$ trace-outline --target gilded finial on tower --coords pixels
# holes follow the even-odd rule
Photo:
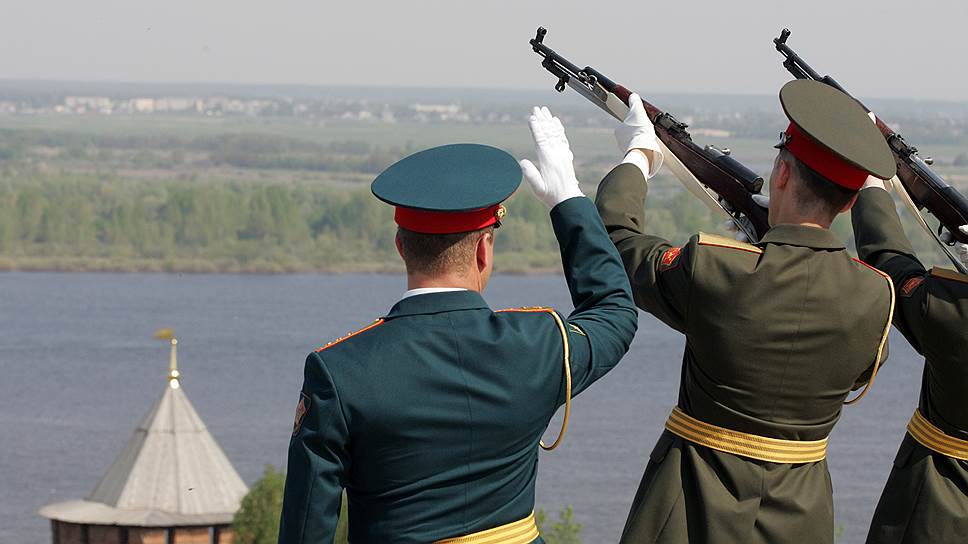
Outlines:
[[[176,340],[173,328],[164,328],[157,330],[154,334],[154,339],[165,340],[170,341],[170,359],[168,377],[169,387],[176,389],[180,388],[180,373],[177,367],[177,338]]]

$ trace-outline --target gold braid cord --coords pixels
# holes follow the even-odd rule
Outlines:
[[[844,404],[849,405],[856,403],[868,393],[878,372],[884,348],[886,346],[892,322],[895,309],[896,296],[893,282],[889,276],[883,272],[875,268],[865,264],[880,275],[886,280],[889,287],[890,295],[890,305],[885,328],[877,352],[872,372],[870,378],[860,393],[852,399],[845,401]]]
[[[552,309],[545,309],[554,318],[562,336],[563,344],[563,353],[566,394],[563,419],[560,431],[554,442],[549,446],[545,444],[543,440],[539,442],[541,448],[547,451],[551,451],[557,448],[561,444],[562,440],[565,435],[569,421],[570,415],[572,391],[572,379],[570,365],[570,353],[567,329],[557,312]]]
[[[540,447],[547,451],[555,450],[561,443],[567,429],[570,417],[572,390],[572,378],[570,366],[570,352],[567,329],[562,319],[553,308],[545,307],[522,307],[500,310],[495,313],[514,312],[542,312],[550,314],[554,319],[561,334],[563,343],[563,358],[566,395],[563,420],[559,434],[555,441],[549,446],[545,444],[542,439],[539,443]]]

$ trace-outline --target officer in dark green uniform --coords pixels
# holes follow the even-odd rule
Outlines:
[[[867,543],[968,543],[968,389],[968,277],[946,269],[937,268],[927,271],[918,259],[902,229],[893,201],[880,180],[872,179],[861,192],[851,215],[860,259],[890,274],[898,294],[893,322],[914,348],[926,358],[918,407],[909,424],[874,516]],[[960,243],[956,251],[968,266],[968,247]]]
[[[555,411],[564,404],[566,422],[570,399],[614,367],[626,352],[637,328],[637,316],[621,261],[590,200],[581,194],[562,126],[546,109],[535,111],[530,123],[537,147],[538,165],[522,160],[526,176],[538,196],[548,204],[575,310],[566,319],[551,308],[534,307],[492,312],[480,294],[488,283],[493,261],[493,234],[505,212],[501,204],[520,183],[521,167],[505,152],[486,146],[466,144],[445,146],[423,151],[392,165],[375,180],[371,189],[378,198],[396,206],[397,245],[407,268],[409,291],[387,314],[372,324],[309,355],[291,443],[279,542],[283,544],[317,544],[332,542],[344,489],[349,503],[349,541],[357,543],[542,543],[533,517],[539,441]]]
[[[881,273],[851,258],[840,240],[828,228],[838,213],[849,209],[868,174],[889,179],[896,170],[884,140],[857,103],[828,86],[810,81],[793,81],[784,86],[779,97],[791,124],[783,135],[770,179],[769,217],[772,228],[755,245],[701,233],[680,248],[645,232],[646,178],[661,157],[654,130],[636,96],[626,121],[616,132],[627,158],[601,182],[597,199],[598,210],[623,259],[637,305],[686,336],[678,402],[652,452],[623,533],[622,543],[832,543],[833,517],[831,483],[825,459],[827,439],[850,392],[871,383],[885,354],[894,293],[889,279]]]

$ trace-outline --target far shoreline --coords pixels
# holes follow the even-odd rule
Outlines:
[[[139,263],[135,265],[117,264],[109,265],[95,262],[86,264],[72,263],[72,266],[42,265],[38,263],[22,263],[3,261],[0,265],[0,275],[18,273],[22,274],[41,273],[74,274],[141,274],[274,276],[297,275],[332,276],[347,275],[375,275],[398,276],[406,275],[402,265],[390,264],[381,265],[375,263],[362,266],[339,266],[320,268],[305,266],[258,265],[246,266],[200,266],[163,263]],[[493,271],[495,275],[520,277],[562,275],[561,266],[503,267],[498,264]]]

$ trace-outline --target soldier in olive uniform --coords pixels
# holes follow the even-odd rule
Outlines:
[[[810,81],[793,81],[784,86],[779,97],[791,124],[783,135],[770,179],[769,219],[772,227],[755,245],[701,233],[680,248],[646,232],[644,212],[648,178],[662,159],[653,128],[636,95],[629,116],[616,133],[627,158],[600,183],[597,201],[599,212],[624,261],[636,304],[686,336],[678,401],[651,455],[621,538],[624,543],[829,543],[833,541],[832,487],[825,458],[827,439],[850,392],[870,385],[884,356],[893,300],[891,282],[884,274],[850,257],[843,243],[827,228],[838,214],[849,209],[868,174],[890,179],[896,168],[884,140],[855,101],[828,86]]]
[[[570,400],[617,364],[633,340],[638,318],[621,261],[591,201],[581,194],[562,126],[546,109],[536,109],[529,123],[537,146],[538,164],[516,162],[507,153],[487,146],[467,144],[444,146],[417,153],[389,167],[372,184],[374,195],[396,207],[397,245],[407,269],[409,291],[385,316],[359,331],[310,353],[291,443],[279,542],[283,544],[318,544],[332,542],[344,489],[349,503],[349,541],[359,543],[490,543],[527,544],[541,541],[533,515],[540,438],[556,410],[564,404],[566,423]],[[533,307],[493,312],[481,296],[492,270],[494,232],[505,212],[501,202],[511,195],[521,180],[521,168],[538,197],[548,204],[575,310],[566,319],[551,308]]]
[[[937,268],[927,271],[918,259],[901,226],[893,201],[880,180],[872,179],[861,192],[852,214],[857,249],[861,259],[890,274],[899,295],[893,322],[914,348],[926,358],[918,407],[909,424],[875,513],[867,542],[880,544],[921,543],[968,543],[968,380],[968,277],[946,269]],[[968,245],[958,244],[957,252],[968,267]],[[968,234],[968,225],[961,228]]]

